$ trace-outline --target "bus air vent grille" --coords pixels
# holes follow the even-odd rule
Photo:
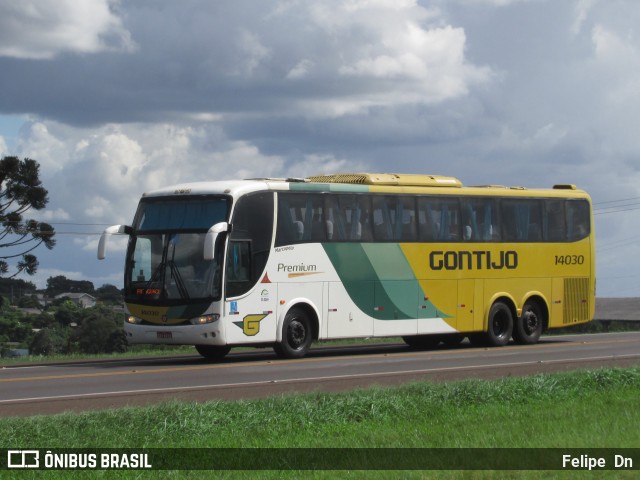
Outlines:
[[[462,184],[457,178],[433,175],[403,174],[381,173],[339,173],[334,174],[310,176],[306,180],[319,183],[336,183],[351,184],[374,185],[397,186],[440,187],[461,187]]]
[[[566,278],[564,281],[564,291],[565,295],[564,306],[564,313],[563,324],[570,324],[588,321],[590,312],[589,280],[588,278]]]

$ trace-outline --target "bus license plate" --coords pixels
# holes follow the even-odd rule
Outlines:
[[[172,337],[172,332],[157,332],[157,338],[160,339],[171,339]]]

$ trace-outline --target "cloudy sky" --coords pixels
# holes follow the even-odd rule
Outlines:
[[[36,250],[41,263],[37,276],[24,278],[44,287],[50,275],[122,286],[123,243],[111,243],[110,257],[101,263],[95,258],[98,235],[106,225],[131,222],[138,198],[144,191],[178,182],[266,176],[305,176],[313,173],[357,170],[452,175],[469,184],[497,184],[549,187],[556,183],[573,183],[591,192],[596,208],[599,296],[640,296],[640,131],[640,2],[633,0],[185,0],[180,2],[149,0],[0,0],[0,154],[33,158],[41,164],[41,178],[50,195],[49,206],[36,216],[55,225],[58,244],[53,251]]]

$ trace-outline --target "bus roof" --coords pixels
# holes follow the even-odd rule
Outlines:
[[[434,175],[379,173],[370,174],[366,173],[340,173],[342,174],[320,175],[308,177],[308,181],[319,183],[332,183],[355,184],[397,186],[452,187],[462,187],[462,182],[456,178]]]
[[[339,173],[337,174],[317,175],[304,178],[258,178],[243,180],[228,180],[179,184],[144,193],[143,197],[154,197],[223,194],[236,198],[248,193],[267,190],[284,190],[314,192],[343,192],[362,193],[367,192],[384,193],[435,194],[442,193],[487,196],[524,196],[573,197],[588,197],[587,193],[571,184],[561,184],[545,189],[529,189],[525,187],[515,186],[488,185],[464,187],[461,181],[456,178],[436,175],[379,173]]]

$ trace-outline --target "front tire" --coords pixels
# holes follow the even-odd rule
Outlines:
[[[515,321],[513,332],[513,338],[516,343],[524,345],[528,345],[537,343],[541,335],[543,328],[544,315],[540,306],[536,301],[526,302],[523,308],[521,317]]]
[[[222,360],[230,351],[231,347],[227,346],[205,345],[196,345],[195,347],[199,354],[205,358],[209,360]]]
[[[313,332],[310,319],[304,310],[293,307],[287,314],[284,319],[282,335],[282,341],[274,346],[274,350],[278,356],[285,358],[302,358],[308,353],[313,339]]]

